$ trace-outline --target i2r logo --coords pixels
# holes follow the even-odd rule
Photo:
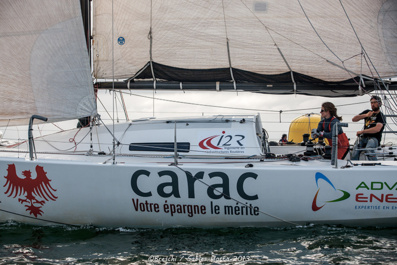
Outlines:
[[[199,146],[203,149],[214,149],[219,150],[223,148],[224,147],[231,146],[232,144],[236,144],[241,147],[243,146],[243,145],[242,141],[246,138],[245,137],[244,135],[225,135],[225,130],[224,132],[223,130],[222,135],[215,135],[208,137],[204,139],[199,142]]]

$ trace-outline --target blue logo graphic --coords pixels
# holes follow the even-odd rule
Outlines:
[[[317,172],[315,176],[315,178],[316,184],[318,188],[317,192],[314,197],[312,204],[312,209],[313,211],[317,211],[321,209],[325,204],[321,206],[318,206],[317,203],[317,197],[320,190],[318,183],[318,180],[321,179],[323,180],[331,186],[335,191],[337,190],[331,181],[323,174],[319,172]],[[328,203],[339,202],[348,199],[350,196],[350,194],[344,190],[338,189],[338,191],[342,192],[342,194],[340,197],[330,201],[325,202]]]
[[[117,41],[119,45],[124,45],[125,44],[125,40],[124,37],[119,37]]]

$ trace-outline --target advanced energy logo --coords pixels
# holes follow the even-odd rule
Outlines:
[[[342,196],[334,200],[326,201],[322,206],[318,206],[317,203],[317,199],[320,189],[318,183],[318,182],[321,178],[323,180],[331,186],[335,191],[337,190],[334,186],[333,184],[326,176],[319,172],[317,172],[315,176],[316,184],[318,188],[312,203],[312,209],[313,211],[317,211],[324,207],[326,203],[339,202],[348,199],[350,196],[351,195],[347,192],[343,190],[338,189],[338,191],[340,191],[343,193]]]

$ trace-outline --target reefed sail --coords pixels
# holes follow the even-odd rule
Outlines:
[[[237,89],[260,91],[271,90],[275,93],[291,92],[295,93],[304,92],[321,95],[354,95],[373,89],[376,83],[369,80],[397,76],[397,27],[394,19],[397,15],[397,1],[389,0],[360,0],[338,1],[300,0],[237,1],[225,0],[221,1],[181,0],[154,1],[140,0],[121,0],[113,2],[109,0],[95,0],[94,5],[94,28],[93,32],[94,44],[94,74],[96,78],[109,78],[137,80],[158,80],[157,86],[163,81],[167,81],[171,88],[173,81],[176,86],[204,88],[209,82],[214,89],[216,82],[224,82]]]
[[[0,107],[0,124],[27,124],[29,118],[34,114],[46,117],[51,121],[58,121],[79,118],[96,114],[96,106],[86,42],[84,33],[80,3],[80,0],[64,0],[60,1],[46,0],[25,1],[21,0],[1,0],[0,5],[0,95],[2,103]]]

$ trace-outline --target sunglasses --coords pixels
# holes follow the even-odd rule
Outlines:
[[[322,109],[320,111],[321,113],[326,111]]]

